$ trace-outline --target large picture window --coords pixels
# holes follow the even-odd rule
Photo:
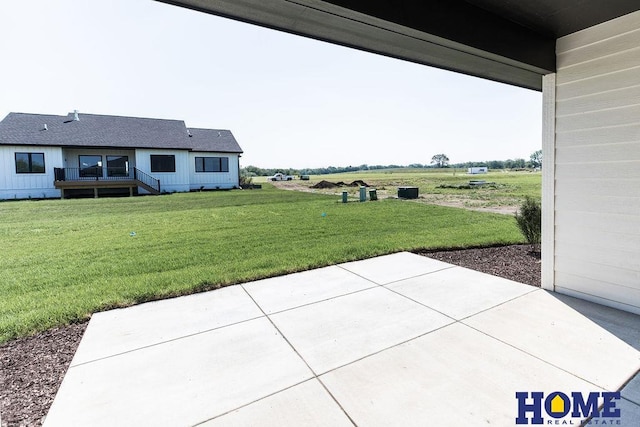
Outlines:
[[[80,177],[102,177],[102,155],[79,155],[79,171]]]
[[[151,167],[151,172],[175,172],[175,155],[150,155]]]
[[[15,153],[15,157],[16,173],[20,174],[37,173],[45,173],[45,168],[44,153]]]
[[[196,172],[229,172],[229,157],[195,157],[195,166]]]
[[[107,176],[112,177],[127,177],[129,173],[129,167],[128,156],[113,156],[109,155],[106,157],[107,165]]]

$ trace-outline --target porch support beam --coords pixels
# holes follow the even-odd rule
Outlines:
[[[542,181],[542,233],[541,256],[541,287],[551,291],[555,290],[555,144],[555,127],[556,113],[555,109],[556,99],[556,73],[543,76],[543,124],[542,147],[543,152]]]

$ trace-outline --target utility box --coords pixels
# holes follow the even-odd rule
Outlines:
[[[418,187],[402,186],[403,187],[398,187],[398,198],[407,199],[417,199],[418,197]]]
[[[362,186],[361,186],[359,190],[360,202],[365,202],[366,200],[366,187]]]

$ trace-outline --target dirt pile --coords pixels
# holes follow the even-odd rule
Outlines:
[[[341,181],[334,183],[324,180],[323,180],[310,187],[316,189],[330,189],[334,188],[347,186],[352,187],[358,187],[363,186],[368,187],[370,186],[361,180],[356,180],[348,184]]]
[[[312,186],[311,187],[311,188],[318,189],[329,189],[339,187],[339,185],[328,181],[323,180]]]

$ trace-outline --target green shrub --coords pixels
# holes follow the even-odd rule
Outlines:
[[[252,183],[253,178],[251,176],[244,174],[242,174],[239,179],[239,184],[241,187],[250,186]]]
[[[524,201],[520,207],[519,212],[516,212],[515,217],[519,228],[528,243],[532,245],[539,244],[541,240],[541,217],[542,215],[540,203],[531,197],[530,196],[526,196]]]

